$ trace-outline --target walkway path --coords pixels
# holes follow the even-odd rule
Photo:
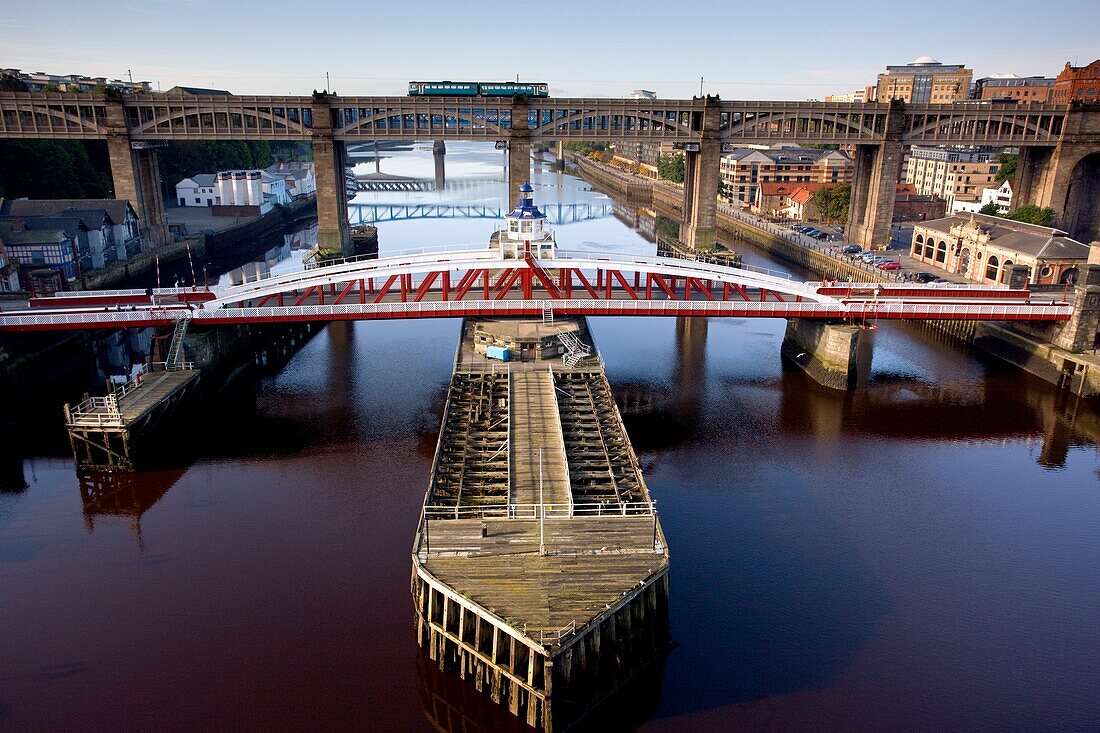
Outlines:
[[[568,471],[553,382],[549,370],[517,371],[512,373],[509,399],[510,413],[510,457],[511,491],[510,504],[568,504],[570,495]],[[540,474],[541,478],[541,503],[540,498]]]

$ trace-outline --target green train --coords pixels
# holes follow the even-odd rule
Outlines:
[[[423,82],[413,81],[408,84],[408,96],[480,96],[484,97],[503,96],[511,97],[523,95],[535,97],[548,97],[548,84],[544,83],[496,82],[463,82],[441,81]]]

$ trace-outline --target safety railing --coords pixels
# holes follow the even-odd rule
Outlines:
[[[655,513],[653,503],[645,501],[632,502],[568,503],[518,503],[483,505],[459,505],[455,506],[427,505],[423,507],[423,516],[427,519],[526,519],[531,520],[544,519],[568,519],[598,517],[626,517],[651,516]]]

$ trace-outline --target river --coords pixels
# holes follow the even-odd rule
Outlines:
[[[615,703],[626,731],[1100,730],[1100,416],[1093,405],[912,325],[884,324],[875,332],[871,385],[848,395],[825,390],[780,361],[781,319],[611,319],[591,321],[611,383],[639,404],[625,416],[671,546],[672,649],[657,682],[660,692],[630,691]],[[505,721],[418,663],[409,590],[411,541],[427,482],[459,323],[429,321],[337,323],[322,330],[280,371],[230,390],[181,441],[191,446],[180,464],[97,482],[75,476],[60,419],[24,427],[2,470],[21,473],[28,486],[0,491],[0,730],[297,730],[431,731],[442,710],[469,730],[499,730]],[[503,205],[503,183],[456,183],[503,173],[501,155],[489,145],[452,143],[446,156],[451,193],[358,195],[356,203],[440,201]],[[381,254],[430,244],[484,241],[497,223],[486,219],[418,219],[379,223]],[[650,253],[654,245],[613,216],[558,226],[562,247],[618,247]],[[610,202],[578,179],[545,171],[534,175],[537,203]],[[388,153],[381,170],[398,175],[430,169],[430,146]],[[295,267],[294,257],[269,257],[268,267]],[[746,251],[748,263],[787,269]]]

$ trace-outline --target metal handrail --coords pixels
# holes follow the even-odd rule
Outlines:
[[[637,501],[636,502],[544,503],[516,503],[481,505],[459,505],[455,506],[435,505],[424,505],[421,513],[425,519],[497,518],[514,519],[565,519],[589,517],[624,517],[651,516],[656,512],[652,501]]]

